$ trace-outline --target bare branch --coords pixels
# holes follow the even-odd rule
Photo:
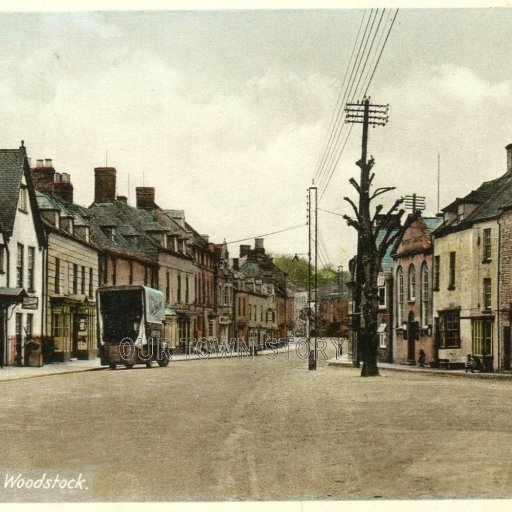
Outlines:
[[[371,223],[372,229],[375,224],[377,217],[380,213],[383,208],[383,206],[384,205],[380,204],[376,206],[374,215],[373,216],[371,220]]]
[[[356,218],[359,224],[361,224],[361,217],[359,212],[355,204],[350,198],[346,197],[342,198],[349,203],[352,207],[354,211]]]
[[[343,217],[346,221],[349,226],[354,227],[359,233],[360,231],[360,225],[358,222],[347,215],[343,215]]]
[[[361,189],[359,185],[354,178],[350,178],[349,183],[355,188],[359,195],[360,193],[361,195]]]
[[[396,187],[380,187],[382,188],[377,188],[370,198],[370,202],[371,201],[378,196],[382,194],[396,189]]]

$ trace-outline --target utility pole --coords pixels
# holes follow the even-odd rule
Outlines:
[[[308,370],[316,370],[317,366],[317,331],[318,283],[317,279],[318,253],[318,242],[317,244],[318,230],[317,224],[318,218],[317,191],[317,187],[311,186],[308,190],[308,284],[308,327],[307,332],[309,357]],[[311,314],[312,292],[312,280],[311,271],[314,262],[314,299],[313,314]],[[313,323],[314,333],[314,349],[311,351],[311,323]]]
[[[376,105],[370,104],[370,98],[365,98],[362,102],[348,103],[345,108],[346,116],[345,123],[363,123],[361,160],[356,163],[361,168],[359,188],[363,193],[359,193],[359,201],[358,210],[361,217],[362,229],[358,231],[358,238],[356,262],[354,293],[353,301],[355,315],[353,329],[352,352],[354,366],[360,368],[361,352],[360,340],[362,323],[361,304],[361,285],[364,281],[363,256],[365,245],[372,242],[367,238],[371,229],[370,202],[369,190],[371,182],[370,171],[373,165],[373,161],[367,162],[368,132],[369,125],[376,126],[384,126],[388,120],[388,111],[389,105]]]

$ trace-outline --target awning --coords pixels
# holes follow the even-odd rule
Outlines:
[[[24,298],[28,297],[28,295],[24,288],[14,288],[0,287],[0,302],[4,305],[9,305],[22,302]]]

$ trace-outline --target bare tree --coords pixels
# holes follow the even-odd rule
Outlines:
[[[354,300],[358,317],[356,321],[358,350],[363,363],[361,376],[378,376],[377,354],[378,348],[377,320],[379,307],[378,286],[378,275],[381,269],[382,260],[387,251],[419,215],[419,211],[407,216],[402,225],[402,220],[405,210],[399,208],[405,198],[398,198],[386,213],[382,213],[383,205],[379,203],[371,214],[372,202],[379,196],[396,188],[386,187],[377,188],[371,193],[371,187],[375,174],[371,171],[375,162],[372,156],[368,162],[361,160],[356,163],[361,168],[361,179],[359,183],[352,177],[349,181],[355,189],[359,197],[358,205],[348,197],[343,198],[352,206],[354,216],[344,215],[348,225],[353,227],[358,233],[358,249],[355,272]]]

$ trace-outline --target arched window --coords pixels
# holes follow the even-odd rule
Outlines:
[[[421,320],[422,326],[427,326],[431,324],[430,311],[430,289],[429,270],[428,265],[426,261],[424,261],[421,268]]]
[[[403,272],[401,267],[398,267],[397,272],[397,326],[401,326],[403,322],[403,313],[404,293],[404,289]]]
[[[408,300],[410,301],[414,301],[416,297],[416,275],[415,268],[413,264],[412,263],[409,267],[408,280]]]

